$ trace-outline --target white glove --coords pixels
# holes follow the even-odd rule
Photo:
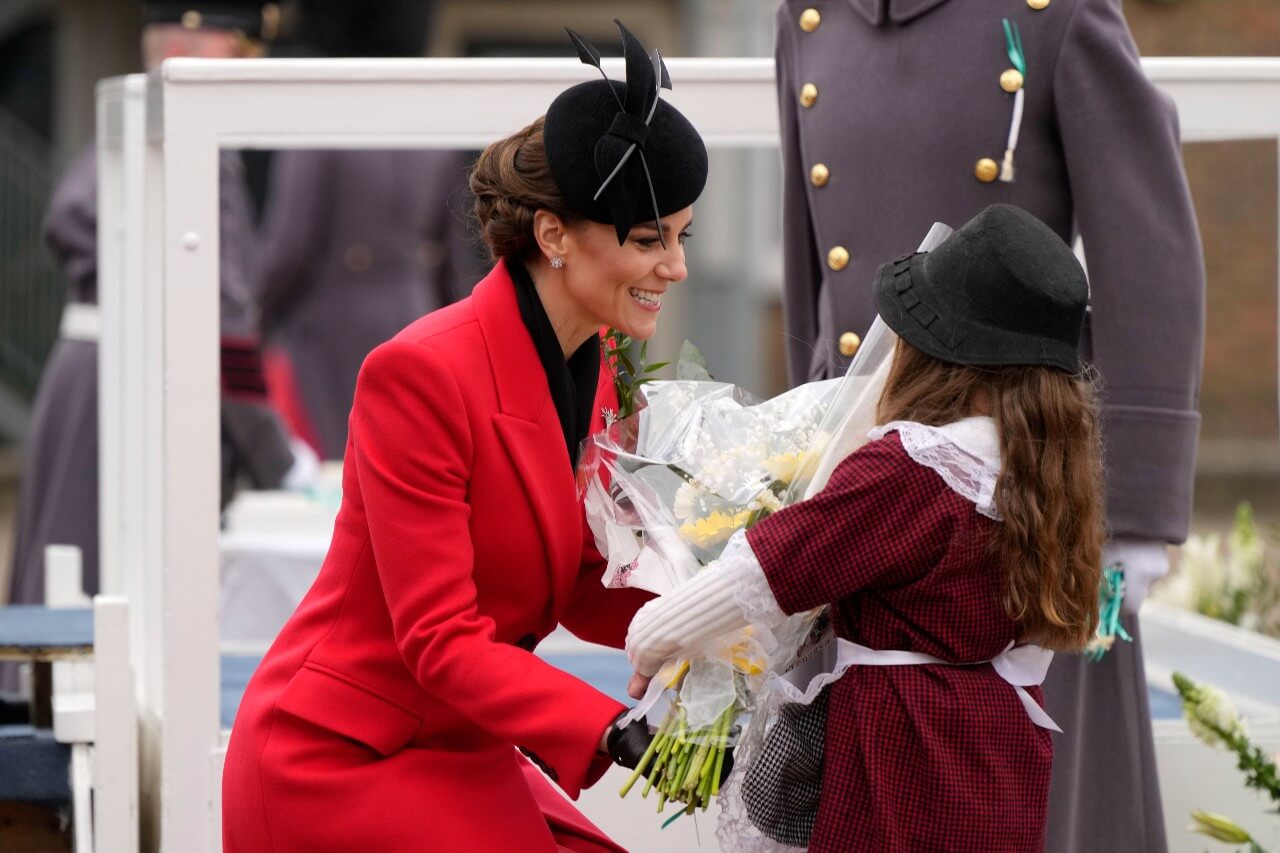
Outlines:
[[[315,486],[320,482],[321,464],[318,456],[308,443],[296,437],[292,437],[289,442],[294,458],[293,464],[282,479],[281,488],[290,491],[299,492]]]
[[[1123,611],[1129,614],[1136,614],[1144,601],[1151,585],[1169,571],[1169,558],[1166,544],[1159,541],[1136,539],[1112,539],[1103,549],[1103,566],[1117,565],[1124,570],[1125,585]]]

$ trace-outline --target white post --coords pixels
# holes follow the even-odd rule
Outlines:
[[[44,554],[45,562],[44,599],[47,606],[53,608],[72,608],[89,606],[89,598],[83,593],[82,570],[82,555],[79,547],[70,545],[46,545]]]
[[[75,853],[94,853],[95,847],[93,828],[92,780],[93,773],[92,762],[92,748],[89,742],[72,742],[71,747],[71,759],[69,772],[72,784],[72,810]]]
[[[151,247],[160,253],[163,314],[160,352],[162,439],[149,452],[160,451],[158,492],[154,494],[162,517],[160,613],[161,675],[161,845],[163,850],[207,851],[214,818],[208,759],[219,741],[218,554],[217,550],[219,430],[218,381],[218,143],[198,98],[165,97],[164,70],[149,77],[153,98],[149,105],[150,152],[148,225],[153,217],[160,226]]]
[[[98,157],[100,191],[113,197],[100,201],[99,286],[101,309],[99,438],[100,442],[100,513],[102,578],[101,593],[126,595],[133,604],[132,648],[140,653],[156,644],[145,644],[143,569],[144,473],[140,462],[145,444],[144,332],[147,304],[143,294],[145,221],[145,75],[135,74],[103,81],[99,86]],[[140,678],[148,668],[137,663]]]
[[[139,849],[138,767],[138,728],[133,671],[130,661],[130,642],[129,605],[123,597],[99,595],[94,601],[95,726],[93,750],[93,829],[97,850],[124,853],[133,853]]]
[[[97,88],[97,206],[99,214],[97,242],[99,310],[102,318],[98,352],[98,391],[99,591],[115,595],[123,591],[119,542],[124,508],[121,501],[121,481],[124,462],[122,451],[122,408],[124,404],[123,386],[128,380],[128,372],[123,369],[120,315],[127,303],[123,298],[123,246],[125,230],[124,204],[126,185],[123,165],[124,153],[124,92],[128,78],[112,78],[101,82]]]

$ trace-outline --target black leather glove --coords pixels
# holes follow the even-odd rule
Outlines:
[[[606,740],[608,752],[615,763],[628,769],[635,769],[647,750],[654,737],[645,720],[636,720],[621,728],[617,727],[616,722],[629,712],[625,711],[617,716],[610,727]],[[720,777],[721,785],[726,780],[734,765],[734,749],[728,746],[725,751]]]
[[[616,764],[634,770],[647,750],[654,736],[650,733],[646,720],[634,720],[621,729],[617,725],[618,720],[629,711],[625,711],[618,715],[610,726],[606,740],[608,753]]]

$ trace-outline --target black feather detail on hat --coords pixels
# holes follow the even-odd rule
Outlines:
[[[605,79],[578,84],[559,95],[547,111],[544,129],[545,145],[552,176],[569,209],[593,221],[614,225],[620,245],[636,222],[654,221],[692,204],[704,188],[708,167],[706,148],[699,134],[680,112],[660,98],[660,88],[672,88],[669,74],[659,53],[649,54],[637,38],[616,18],[623,42],[627,82],[609,81],[601,68],[599,51],[577,32],[567,30],[582,62],[598,69]]]

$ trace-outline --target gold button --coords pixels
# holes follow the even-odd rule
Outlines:
[[[854,356],[861,344],[861,340],[859,336],[852,332],[846,332],[840,336],[838,345],[841,355],[847,358]]]
[[[1034,10],[1041,10],[1049,6],[1051,0],[1027,0],[1027,5]]]
[[[821,16],[817,9],[812,7],[804,10],[800,16],[799,20],[799,24],[802,30],[810,33],[815,31],[821,25]]]
[[[827,258],[828,266],[835,271],[840,271],[846,268],[850,259],[850,255],[847,249],[842,246],[836,246],[829,251]]]
[[[982,158],[977,163],[975,167],[975,175],[977,179],[985,183],[993,182],[998,176],[999,172],[998,164],[992,158]]]
[[[799,97],[800,104],[806,108],[812,107],[818,97],[818,89],[814,83],[807,83],[802,86]]]
[[[1015,93],[1023,87],[1024,83],[1024,77],[1016,68],[1009,68],[1002,73],[1000,77],[1000,85],[1003,90],[1008,93]]]
[[[374,259],[372,249],[366,244],[358,242],[350,245],[344,255],[344,262],[349,271],[356,273],[363,273],[371,267]]]
[[[824,164],[818,163],[811,168],[810,175],[811,183],[816,187],[823,187],[828,183],[830,174],[828,167]]]
[[[201,27],[202,23],[202,16],[198,11],[190,10],[181,15],[181,26],[187,29],[197,29]]]

